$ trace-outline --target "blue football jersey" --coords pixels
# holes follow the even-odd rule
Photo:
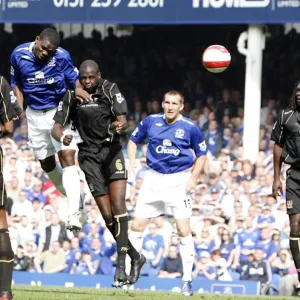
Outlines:
[[[206,154],[207,148],[199,127],[189,119],[182,116],[175,122],[170,125],[166,123],[164,115],[150,115],[142,121],[132,134],[131,140],[137,144],[142,142],[148,136],[149,142],[147,153],[147,163],[148,167],[162,174],[169,174],[182,171],[192,167],[195,157],[199,157]]]
[[[56,107],[68,88],[66,82],[74,86],[78,78],[78,69],[73,64],[69,52],[59,47],[52,58],[44,61],[40,60],[33,55],[32,50],[35,42],[23,44],[17,47],[11,55],[11,87],[17,86],[23,88],[24,100],[25,104],[31,108],[37,110],[42,110]]]

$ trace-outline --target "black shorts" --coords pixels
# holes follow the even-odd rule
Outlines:
[[[125,166],[125,162],[124,158],[123,153],[120,147],[115,147],[106,147],[102,148],[100,152],[96,154],[86,153],[79,153],[78,158],[80,168],[84,172],[88,185],[93,197],[97,197],[103,195],[108,194],[108,187],[110,181],[115,180],[127,179],[127,171]]]
[[[6,206],[7,200],[7,196],[4,182],[3,173],[3,152],[1,146],[0,149],[0,207]]]
[[[286,175],[286,203],[287,213],[290,214],[300,214],[300,170],[292,169],[291,168],[287,170]]]

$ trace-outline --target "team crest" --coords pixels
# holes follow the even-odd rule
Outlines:
[[[292,209],[293,207],[293,200],[288,200],[286,201],[287,209]]]
[[[182,129],[177,129],[175,133],[175,137],[178,138],[182,139],[184,136],[184,130]]]
[[[164,140],[163,141],[163,146],[170,147],[172,146],[172,142],[170,140],[166,139]]]
[[[121,159],[117,159],[115,165],[117,170],[119,171],[123,170],[123,165],[121,161]]]
[[[48,66],[50,67],[55,66],[55,57],[51,57],[48,62]]]

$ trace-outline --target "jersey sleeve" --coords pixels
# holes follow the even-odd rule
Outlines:
[[[71,92],[68,90],[65,94],[62,99],[59,103],[56,113],[53,118],[55,122],[60,124],[64,126],[64,125],[70,121],[71,115],[70,116],[71,109],[74,103],[74,98]]]
[[[113,99],[113,105],[112,110],[115,116],[127,114],[128,110],[127,109],[127,103],[125,98],[121,93],[117,85],[115,84],[113,84],[109,91],[111,99]]]
[[[77,81],[79,77],[79,73],[78,69],[74,66],[69,53],[67,51],[67,55],[64,58],[62,64],[62,70],[64,74],[66,81],[72,85],[74,88],[76,81]]]
[[[195,125],[194,124],[191,128],[191,148],[194,150],[196,157],[199,157],[203,155],[206,155],[207,151],[207,146],[205,141],[203,137],[199,127]]]
[[[134,143],[138,144],[142,142],[146,137],[148,132],[149,120],[150,122],[149,116],[142,121],[140,123],[136,129],[135,129],[130,138]]]
[[[275,141],[274,142],[282,147],[285,144],[286,136],[285,130],[283,124],[283,120],[284,110],[282,110],[278,115],[271,134],[271,140]]]
[[[1,89],[1,93],[0,114],[0,120],[2,124],[4,124],[10,121],[15,117],[19,115],[22,111],[17,102],[17,99],[12,91],[10,86],[4,77],[0,78]],[[13,106],[15,103],[15,107],[19,109],[16,111]]]
[[[22,86],[21,74],[19,68],[16,57],[16,52],[14,51],[11,55],[11,60],[10,58],[11,64],[11,71],[10,69],[11,77],[11,85],[12,87],[17,86]]]

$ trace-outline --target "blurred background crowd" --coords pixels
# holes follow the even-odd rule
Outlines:
[[[264,283],[271,282],[279,288],[279,280],[288,274],[296,274],[289,250],[289,225],[286,209],[285,194],[280,202],[272,199],[273,170],[271,132],[277,113],[288,102],[299,73],[299,54],[295,50],[300,44],[299,35],[293,30],[285,35],[281,26],[270,27],[272,35],[267,39],[263,62],[262,103],[259,155],[255,164],[243,159],[243,97],[245,66],[245,57],[237,52],[236,44],[239,34],[246,28],[242,26],[215,26],[149,27],[135,27],[131,36],[116,37],[111,27],[106,37],[102,38],[100,32],[93,31],[92,38],[86,38],[81,34],[64,39],[61,32],[62,41],[61,46],[68,50],[76,67],[85,59],[94,59],[99,63],[103,77],[118,83],[120,89],[127,99],[130,112],[128,116],[129,128],[122,136],[125,156],[127,139],[140,121],[150,114],[160,112],[163,93],[171,87],[182,91],[185,97],[184,115],[200,126],[208,146],[208,159],[204,174],[199,176],[197,188],[193,196],[193,214],[191,219],[196,255],[193,277],[197,279],[236,280],[234,279],[259,280]],[[16,121],[16,129],[12,137],[0,140],[4,154],[4,175],[9,203],[7,208],[10,234],[15,257],[15,270],[23,271],[51,273],[61,272],[86,275],[103,274],[113,274],[116,255],[116,246],[85,183],[84,176],[80,170],[82,191],[89,219],[82,232],[74,234],[66,231],[64,227],[67,203],[46,176],[27,145],[27,130],[26,119]],[[173,278],[182,276],[182,266],[178,251],[178,240],[173,218],[168,214],[154,219],[148,227],[144,235],[143,251],[147,258],[147,264],[141,275]],[[9,57],[14,47],[23,42],[32,41],[41,28],[14,24],[14,32],[10,34],[2,30],[0,36],[2,42],[0,72],[9,79]],[[233,62],[226,72],[217,75],[207,72],[201,64],[201,53],[210,44],[222,44],[230,50]],[[128,179],[126,201],[129,216],[133,219],[146,166],[147,140],[139,150],[139,167],[135,176]],[[264,262],[264,269],[256,274],[249,274],[248,264]],[[289,166],[283,165],[283,175]]]

